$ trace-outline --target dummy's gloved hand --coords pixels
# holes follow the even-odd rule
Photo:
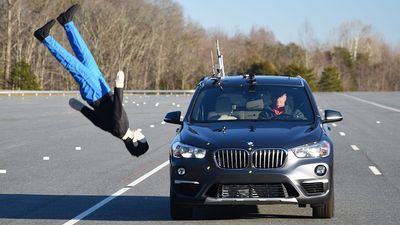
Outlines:
[[[125,79],[124,73],[123,71],[119,71],[116,76],[115,81],[115,86],[118,88],[124,88],[124,77]]]

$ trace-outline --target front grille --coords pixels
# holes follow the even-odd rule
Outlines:
[[[314,183],[302,183],[303,190],[304,189],[307,193],[307,194],[311,195],[322,194],[324,191],[323,183],[321,182],[316,182]]]
[[[287,157],[287,153],[285,150],[281,149],[258,149],[253,152],[252,157],[252,162],[254,167],[256,168],[265,169],[274,168],[278,168],[282,167],[285,162]]]
[[[220,149],[215,152],[215,157],[217,165],[221,168],[235,169],[239,169],[248,167],[249,159],[249,154],[247,151],[239,149]]]
[[[297,192],[293,192],[292,188],[287,188],[288,185],[280,183],[272,183],[268,184],[237,184],[219,185],[218,190],[217,197],[220,198],[287,198],[296,196]]]

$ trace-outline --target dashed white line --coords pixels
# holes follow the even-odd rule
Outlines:
[[[174,102],[171,104],[175,106],[177,104]]]
[[[155,105],[155,107],[158,107],[159,106],[159,102],[158,101]]]
[[[164,121],[162,121],[161,124],[164,125],[167,123]]]
[[[154,128],[156,126],[154,125],[150,125],[150,128]]]
[[[372,172],[374,175],[382,175],[382,173],[374,166],[369,166],[369,168]]]
[[[6,174],[7,172],[7,170],[0,170],[0,174]]]
[[[175,105],[179,108],[180,106],[180,104]]]
[[[377,125],[378,124],[382,123],[380,121],[376,121]]]
[[[130,189],[143,181],[163,168],[169,164],[169,160],[166,161],[149,172],[140,177],[134,181],[127,185],[127,187],[121,189],[90,208],[85,211],[67,222],[63,224],[65,225],[73,225],[75,224],[95,211],[111,201],[115,198],[123,194]]]
[[[359,151],[360,149],[355,145],[350,145],[351,148],[355,151]]]
[[[339,135],[341,136],[345,136],[347,135],[343,132],[339,132]]]
[[[50,160],[50,157],[49,156],[45,156],[44,155],[43,160],[46,161]]]
[[[334,127],[337,127],[337,124],[336,123],[332,123],[333,128]]]
[[[400,109],[397,109],[392,107],[386,106],[381,104],[366,100],[353,96],[345,94],[342,94],[342,95],[353,99],[358,101],[370,104],[381,108],[397,112],[400,112]]]
[[[76,151],[80,151],[82,149],[80,148],[82,147],[79,146],[75,147],[75,149]]]

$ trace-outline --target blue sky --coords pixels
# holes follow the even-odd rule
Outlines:
[[[299,29],[303,27],[306,21],[310,24],[315,34],[319,40],[323,42],[328,40],[331,31],[342,23],[360,19],[363,23],[372,25],[375,31],[381,34],[387,42],[394,46],[400,45],[400,0],[308,0],[174,0],[182,5],[185,15],[195,21],[201,24],[204,28],[220,28],[231,35],[238,31],[247,33],[253,25],[268,27],[279,41],[286,43],[299,40]]]

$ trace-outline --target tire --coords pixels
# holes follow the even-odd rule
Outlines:
[[[313,217],[316,218],[332,218],[334,215],[334,195],[333,188],[329,199],[326,203],[325,203],[321,205],[312,207],[313,213]]]
[[[173,220],[187,220],[192,218],[193,209],[192,207],[188,205],[184,205],[175,203],[175,198],[171,191],[170,198],[170,215]]]

